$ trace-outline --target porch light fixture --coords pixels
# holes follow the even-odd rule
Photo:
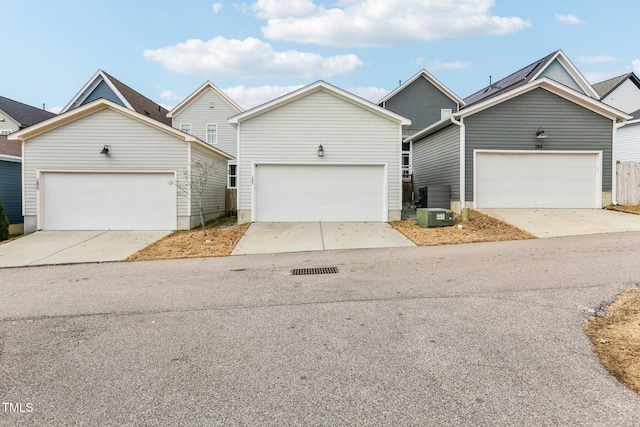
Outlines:
[[[324,157],[324,149],[322,145],[319,145],[317,152],[318,157]]]
[[[544,139],[548,137],[545,132],[543,128],[539,127],[536,133],[536,138],[539,139]]]
[[[109,155],[110,155],[110,145],[105,145],[100,153],[100,154]]]

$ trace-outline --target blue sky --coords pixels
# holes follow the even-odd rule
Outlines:
[[[153,0],[64,0],[57,2],[26,0],[0,0],[2,19],[4,65],[0,74],[0,95],[35,106],[45,105],[55,112],[64,106],[98,69],[102,69],[144,95],[168,107],[174,106],[208,79],[246,109],[320,79],[375,102],[423,67],[463,99],[488,84],[490,74],[495,81],[560,48],[592,84],[633,70],[640,75],[640,51],[633,47],[633,31],[637,29],[640,10],[631,0],[537,0],[348,0],[332,1],[310,0],[203,1],[173,2]]]

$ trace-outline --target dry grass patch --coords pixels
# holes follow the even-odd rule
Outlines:
[[[606,309],[606,315],[591,317],[582,327],[595,348],[601,362],[608,371],[626,385],[640,393],[640,286],[637,285],[621,294],[614,303]]]
[[[470,214],[470,221],[462,222],[461,215],[456,215],[454,219],[454,227],[423,228],[419,226],[416,221],[396,221],[390,223],[392,227],[403,234],[417,245],[422,246],[466,243],[534,239],[533,235],[518,228],[474,210]],[[462,224],[462,229],[458,229],[458,224]]]
[[[627,213],[636,214],[640,215],[640,206],[616,205],[610,205],[605,208],[605,209],[617,211]]]
[[[190,258],[228,256],[246,231],[250,224],[234,225],[236,218],[223,218],[212,222],[207,225],[208,237],[205,238],[201,229],[197,229],[185,231],[177,231],[163,238],[129,257],[124,261],[133,261]]]

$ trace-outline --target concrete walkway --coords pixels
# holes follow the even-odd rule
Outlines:
[[[399,247],[415,245],[403,235],[392,228],[388,223],[370,222],[300,222],[298,223],[253,223],[246,232],[233,251],[231,255],[237,255],[279,253],[347,249]]]
[[[170,231],[40,231],[0,245],[0,267],[13,267],[58,264],[66,264],[94,262],[120,261],[170,233]]]
[[[528,232],[539,238],[608,233],[632,231],[640,231],[640,215],[630,214],[602,209],[481,209],[481,212],[508,223]]]

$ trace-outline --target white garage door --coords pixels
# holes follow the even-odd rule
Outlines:
[[[384,167],[380,165],[256,165],[254,179],[256,221],[269,222],[310,221],[385,221],[384,202]]]
[[[600,156],[596,153],[495,153],[477,152],[476,156],[475,173],[476,207],[481,208],[600,208],[598,195],[601,177]]]
[[[174,174],[160,173],[139,174],[131,173],[44,173],[41,184],[43,221],[42,225],[45,230],[169,230],[176,229],[176,188],[167,183],[174,178]]]

